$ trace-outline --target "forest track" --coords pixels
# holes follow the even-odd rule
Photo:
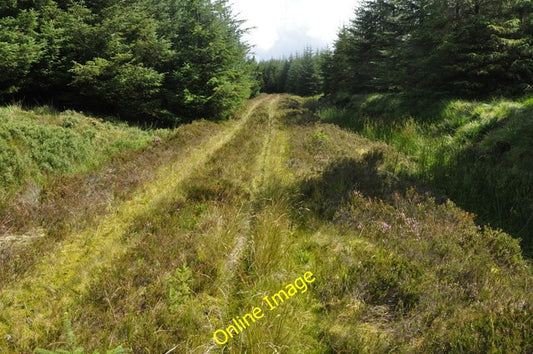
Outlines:
[[[268,106],[267,129],[264,135],[262,149],[258,159],[257,175],[253,180],[251,184],[252,188],[250,199],[250,203],[253,211],[253,206],[257,201],[265,184],[269,174],[273,167],[271,163],[272,155],[273,136],[275,135],[274,127],[275,125],[275,113],[277,105],[279,101],[279,96],[273,96],[274,98],[268,102]],[[233,269],[236,263],[238,263],[247,242],[247,238],[244,234],[236,240],[235,246],[228,259],[228,263],[226,269]]]
[[[280,168],[281,152],[286,143],[286,139],[278,129],[278,108],[284,96],[278,95],[271,95],[269,99],[263,103],[263,116],[255,118],[260,122],[262,129],[260,134],[261,144],[260,149],[256,149],[253,178],[248,181],[250,192],[248,200],[243,204],[239,210],[241,221],[245,226],[235,235],[232,246],[226,254],[221,267],[225,271],[219,274],[215,286],[229,309],[236,299],[243,295],[243,276],[246,277],[249,258],[255,246],[255,235],[263,222],[265,204],[271,202],[264,199],[268,194],[267,190],[274,182],[275,175]],[[219,347],[210,337],[209,340],[198,346],[195,350],[187,349],[190,353],[205,353],[218,352]]]
[[[131,199],[118,206],[115,211],[98,222],[96,227],[92,227],[69,237],[64,241],[57,245],[57,251],[45,256],[30,273],[14,282],[6,285],[0,290],[0,351],[11,342],[23,338],[32,342],[38,342],[40,336],[48,331],[51,319],[63,314],[74,300],[86,291],[92,277],[127,251],[128,244],[123,241],[130,225],[140,216],[144,214],[161,200],[171,194],[200,167],[207,163],[213,155],[237,136],[258,107],[272,97],[263,96],[251,101],[240,119],[228,122],[226,128],[199,146],[192,147],[185,158],[162,168],[157,172],[158,178],[140,188]]]
[[[450,203],[437,204],[431,195],[420,195],[410,181],[389,178],[401,156],[391,147],[321,122],[305,107],[309,99],[285,95],[263,95],[250,101],[238,120],[200,125],[203,135],[196,147],[181,140],[179,160],[169,159],[156,173],[157,178],[139,188],[132,198],[98,220],[91,227],[57,242],[57,251],[46,253],[31,271],[0,288],[0,353],[28,353],[39,347],[53,350],[82,348],[87,352],[104,351],[121,346],[135,353],[227,353],[434,352],[436,348],[447,348],[448,337],[476,352],[502,345],[510,352],[527,352],[531,345],[531,267],[510,250],[511,238],[499,231],[478,228],[472,216]],[[61,325],[64,312],[70,315],[66,326]],[[497,330],[483,332],[488,324]]]
[[[276,95],[271,97],[265,104],[268,108],[267,122],[266,123],[267,128],[262,138],[263,141],[261,151],[257,157],[256,168],[256,174],[250,184],[251,194],[248,202],[245,207],[247,216],[245,221],[246,227],[244,231],[237,236],[231,251],[228,256],[223,269],[227,270],[218,281],[219,285],[226,288],[230,288],[235,275],[235,269],[241,260],[244,253],[250,242],[250,233],[253,227],[255,215],[254,207],[257,203],[268,175],[268,171],[272,169],[270,163],[273,140],[275,121],[275,110],[281,97]],[[221,292],[231,295],[228,289]]]

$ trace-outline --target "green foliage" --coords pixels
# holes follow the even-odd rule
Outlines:
[[[533,245],[533,236],[530,230],[533,212],[533,174],[531,157],[533,129],[531,99],[520,101],[494,100],[486,103],[458,100],[422,101],[424,105],[416,106],[411,98],[399,95],[368,95],[354,97],[349,108],[322,107],[317,112],[323,121],[338,124],[356,131],[373,140],[385,141],[399,151],[411,157],[417,164],[416,170],[404,172],[431,184],[438,190],[443,192],[464,208],[476,212],[481,221],[503,228],[512,234],[523,239],[523,246],[529,254]]]
[[[69,172],[73,171],[72,164],[75,160],[82,164],[88,157],[87,145],[83,138],[67,129],[52,125],[48,126],[40,126],[36,124],[27,124],[28,120],[17,120],[5,116],[0,122],[1,131],[0,138],[0,168],[2,179],[2,183],[4,187],[21,185],[28,178],[51,172]]]
[[[189,299],[194,282],[191,269],[185,264],[181,267],[176,268],[174,275],[167,279],[167,300],[170,311],[175,311],[179,306]]]
[[[139,129],[102,121],[69,111],[60,114],[47,112],[45,108],[37,109],[33,112],[23,110],[15,106],[0,109],[0,195],[9,194],[28,183],[44,183],[49,175],[67,174],[79,171],[88,170],[99,165],[111,155],[121,150],[142,148],[152,141],[156,134],[164,137],[165,131],[143,131]]]
[[[251,63],[247,59],[248,47],[241,42],[241,22],[235,19],[225,0],[214,1],[202,0],[179,2],[164,0],[89,2],[69,2],[49,0],[36,2],[14,2],[2,5],[0,10],[5,16],[0,19],[0,102],[14,99],[53,101],[61,105],[117,115],[124,119],[155,124],[174,125],[182,119],[192,120],[199,118],[216,119],[229,117],[250,95],[254,80]]]
[[[73,85],[80,87],[80,93],[92,100],[102,100],[103,104],[113,108],[114,113],[126,117],[131,116],[135,117],[153,114],[158,106],[157,98],[164,76],[153,69],[132,62],[132,56],[127,54],[112,57],[110,61],[102,58],[96,58],[83,65],[76,63],[71,70],[73,74]]]
[[[307,46],[302,55],[298,54],[287,59],[272,59],[258,64],[259,70],[261,74],[262,85],[261,90],[267,93],[278,93],[287,92],[303,96],[311,96],[316,95],[322,92],[323,81],[321,69],[323,58],[329,54],[326,52],[320,53],[314,53],[312,49]]]
[[[250,97],[251,79],[251,67],[245,59],[249,47],[239,42],[242,31],[239,27],[241,22],[233,18],[230,9],[225,1],[194,0],[185,2],[164,1],[159,6],[165,6],[168,12],[159,14],[171,33],[172,46],[175,50],[175,55],[171,58],[164,88],[164,95],[172,109],[176,111],[179,115],[188,119],[203,118],[212,119],[227,118],[229,113],[241,105],[244,99]]]
[[[17,18],[5,17],[0,19],[0,59],[0,95],[6,97],[10,97],[15,93],[21,90],[25,80],[31,69],[32,64],[38,61],[41,56],[41,46],[35,37],[35,29],[37,26],[37,14],[33,11],[22,11]]]
[[[419,94],[424,93],[463,97],[475,97],[498,94],[521,94],[531,89],[533,78],[531,52],[533,44],[530,16],[532,9],[530,0],[490,2],[474,1],[379,0],[365,2],[357,9],[352,24],[340,32],[333,55],[329,57],[324,68],[326,94],[408,91]]]

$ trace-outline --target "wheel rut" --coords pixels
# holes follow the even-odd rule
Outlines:
[[[255,111],[268,97],[260,97],[251,101],[241,118],[227,123],[227,127],[200,146],[191,147],[187,157],[164,167],[157,172],[159,177],[154,181],[139,188],[134,197],[118,206],[115,211],[98,222],[97,226],[72,235],[58,245],[57,251],[46,255],[29,274],[15,282],[3,287],[0,291],[0,348],[9,345],[9,342],[22,338],[38,343],[40,336],[46,334],[51,324],[57,317],[62,315],[79,296],[84,293],[93,276],[104,269],[128,250],[128,244],[124,242],[124,236],[129,226],[140,216],[147,212],[162,199],[171,194],[200,167],[206,164],[213,155],[237,136],[253,115]]]

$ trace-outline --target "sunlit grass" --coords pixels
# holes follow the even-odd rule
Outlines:
[[[523,259],[518,243],[503,232],[477,226],[472,216],[452,203],[423,192],[424,188],[402,174],[415,168],[415,162],[390,146],[321,122],[303,106],[307,101],[289,96],[262,96],[255,100],[243,112],[244,119],[222,123],[199,123],[184,127],[167,149],[182,151],[171,156],[136,192],[93,225],[56,243],[59,251],[50,253],[18,281],[11,280],[0,292],[2,335],[9,334],[12,342],[0,344],[16,351],[29,351],[37,347],[53,350],[64,349],[73,333],[76,347],[103,352],[120,346],[139,352],[203,353],[207,352],[254,353],[286,352],[325,353],[425,352],[446,351],[488,352],[493,351],[528,352],[531,347],[531,267]],[[222,346],[213,341],[213,333],[232,324],[232,320],[260,306],[265,315]],[[274,294],[309,270],[317,280],[270,311],[263,298]],[[398,143],[420,129],[413,120]],[[65,331],[64,311],[69,313],[69,331]],[[26,330],[27,321],[33,321],[35,331]],[[55,306],[41,303],[43,298]]]
[[[155,136],[163,138],[169,134],[171,130],[143,130],[123,124],[106,122],[101,119],[89,117],[73,111],[55,112],[45,107],[37,108],[31,111],[25,110],[18,106],[0,107],[0,175],[1,181],[0,196],[15,191],[25,184],[33,182],[40,184],[44,183],[48,175],[80,172],[89,170],[98,166],[112,154],[122,150],[130,150],[145,147],[152,143]]]

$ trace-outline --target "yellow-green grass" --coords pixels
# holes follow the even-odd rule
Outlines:
[[[249,117],[245,114],[243,119],[229,123],[228,127],[200,146],[190,146],[186,157],[161,168],[156,179],[138,189],[133,198],[118,206],[112,214],[99,221],[97,225],[70,236],[64,241],[57,245],[59,251],[51,253],[42,258],[29,275],[2,288],[1,296],[2,302],[0,337],[5,341],[8,337],[22,344],[26,351],[38,343],[40,338],[47,335],[50,325],[55,323],[69,307],[76,297],[85,292],[91,278],[127,250],[127,245],[122,242],[131,223],[144,214],[160,199],[174,193],[176,189],[194,170],[207,162],[211,155],[234,137]]]
[[[124,151],[111,157],[97,169],[82,173],[55,176],[41,188],[32,189],[32,198],[13,199],[3,210],[5,219],[11,220],[10,225],[0,238],[0,266],[2,270],[0,280],[1,285],[14,279],[18,279],[27,271],[33,268],[34,264],[48,252],[54,250],[57,243],[74,233],[78,233],[88,228],[96,226],[98,219],[113,212],[122,202],[131,198],[138,187],[156,179],[156,171],[161,167],[184,157],[190,147],[205,142],[224,126],[203,121],[181,127],[176,130],[162,143],[135,151]]]
[[[402,177],[401,171],[412,167],[413,162],[387,144],[374,142],[330,124],[318,123],[301,98],[288,96],[262,96],[250,103],[241,120],[201,126],[214,132],[157,173],[156,178],[94,225],[93,243],[83,244],[83,232],[58,242],[58,253],[51,253],[20,281],[11,281],[0,295],[1,300],[11,293],[31,305],[31,291],[21,288],[54,260],[65,260],[72,278],[57,279],[61,265],[44,277],[61,291],[38,290],[50,303],[66,305],[53,311],[35,299],[33,303],[48,315],[40,320],[39,330],[19,337],[10,332],[11,342],[0,342],[0,350],[26,352],[38,346],[52,350],[67,349],[68,335],[63,328],[63,312],[68,312],[76,347],[102,351],[121,345],[137,353],[226,353],[437,352],[505,352],[528,353],[533,345],[531,337],[532,267],[522,259],[517,242],[502,232],[478,227],[471,216],[440,196],[427,195],[426,188]],[[233,319],[251,312],[259,306],[265,315],[222,345],[216,343],[212,334],[233,324]],[[317,279],[270,310],[264,299],[297,282],[309,271]],[[25,317],[34,318],[36,313],[9,305],[2,313],[15,314],[19,328],[26,328]],[[79,262],[61,252],[69,246]],[[102,233],[113,224],[119,228]]]

